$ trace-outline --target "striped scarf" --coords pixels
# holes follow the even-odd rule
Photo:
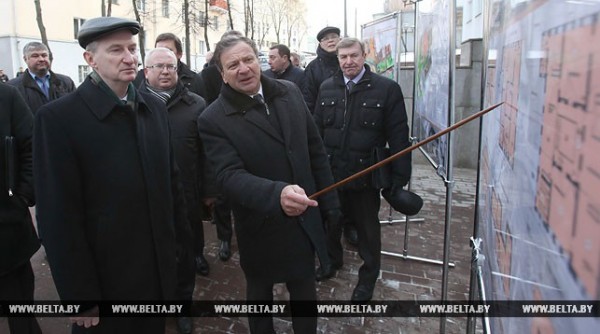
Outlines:
[[[175,87],[171,89],[167,90],[161,90],[150,86],[148,82],[146,82],[146,86],[149,92],[153,94],[153,95],[157,97],[166,104],[171,97],[175,91]]]

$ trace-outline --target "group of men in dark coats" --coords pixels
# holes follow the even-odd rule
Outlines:
[[[343,265],[340,241],[342,216],[351,217],[357,224],[360,257],[364,260],[352,301],[370,301],[379,269],[380,236],[378,227],[379,187],[360,180],[338,192],[333,191],[311,200],[308,196],[373,163],[372,150],[389,145],[393,152],[408,146],[408,130],[400,86],[373,73],[364,63],[365,47],[356,39],[344,39],[339,45],[339,29],[330,27],[319,32],[321,43],[337,50],[334,67],[332,52],[319,47],[323,54],[309,65],[300,84],[270,78],[261,71],[255,42],[237,34],[223,37],[215,49],[212,66],[221,76],[219,95],[205,110],[205,101],[191,90],[206,91],[201,80],[180,61],[180,51],[169,48],[172,37],[157,38],[156,48],[148,53],[144,75],[138,75],[135,36],[140,30],[138,22],[112,17],[88,19],[79,30],[78,40],[93,71],[74,93],[47,104],[69,87],[65,80],[50,85],[55,91],[48,93],[32,74],[23,94],[41,99],[35,115],[34,158],[31,165],[31,125],[21,125],[19,144],[24,144],[22,177],[13,197],[1,201],[12,205],[12,210],[0,212],[0,228],[5,229],[6,212],[24,214],[34,202],[31,179],[34,174],[38,225],[59,294],[62,300],[90,301],[83,312],[71,318],[74,332],[86,332],[91,327],[101,333],[163,333],[165,318],[100,318],[98,303],[105,300],[147,301],[174,300],[190,301],[195,284],[194,266],[199,271],[198,254],[202,255],[203,232],[191,228],[201,224],[200,201],[210,208],[217,194],[224,196],[234,211],[241,266],[245,274],[248,301],[272,301],[274,283],[286,283],[292,301],[316,299],[315,280],[328,279]],[[291,311],[295,333],[316,333],[316,317]],[[403,187],[410,177],[410,158],[395,163],[392,187]],[[39,247],[30,218],[19,225],[22,233],[29,233],[23,259],[27,259]],[[251,333],[274,333],[272,317],[249,317]],[[31,266],[24,260],[0,270],[24,270],[16,276],[32,280]],[[277,54],[286,56],[290,66],[273,75],[291,73],[289,49],[273,47]],[[181,332],[191,332],[191,320],[185,317],[178,324]],[[192,236],[202,235],[202,248],[194,250]],[[44,79],[58,81],[62,76],[52,73]],[[315,253],[321,263],[315,272]],[[355,210],[367,202],[368,210]]]

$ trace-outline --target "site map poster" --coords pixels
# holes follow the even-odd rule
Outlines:
[[[363,26],[362,33],[362,39],[365,43],[367,56],[366,57],[366,62],[370,67],[372,71],[387,77],[397,82],[397,62],[398,52],[397,47],[399,16],[395,12],[394,14],[380,19]]]
[[[600,195],[600,84],[600,1],[559,1],[545,0],[523,1],[495,0],[488,3],[487,14],[489,19],[487,60],[484,107],[501,102],[505,104],[484,117],[483,123],[478,206],[478,223],[485,261],[483,268],[487,300],[600,300]],[[600,328],[600,318],[545,317],[541,318],[491,318],[492,333],[597,333]]]
[[[450,46],[449,24],[450,12],[449,0],[425,0],[417,3],[416,12],[416,50],[414,108],[412,131],[413,136],[419,141],[431,136],[448,127],[448,122],[450,107],[449,90],[450,66],[449,62]],[[448,151],[447,136],[443,136],[426,145],[424,149],[425,153],[437,166],[438,175],[446,176]]]

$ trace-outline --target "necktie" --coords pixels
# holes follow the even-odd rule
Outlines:
[[[355,84],[354,81],[350,80],[349,82],[348,80],[347,86],[348,92],[351,92]]]
[[[36,81],[38,81],[38,83],[42,91],[47,98],[49,97],[49,93],[48,86],[46,83],[46,80],[36,77]]]
[[[261,94],[257,94],[253,96],[253,99],[257,101],[260,105],[264,106],[266,110],[266,114],[269,115],[270,115],[270,112],[268,106],[265,101],[262,95]]]

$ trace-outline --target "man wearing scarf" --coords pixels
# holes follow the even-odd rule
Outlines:
[[[135,89],[132,84],[137,72],[137,44],[134,36],[141,28],[136,21],[112,17],[100,17],[87,20],[78,33],[78,43],[86,50],[82,55],[93,71],[74,93],[44,105],[36,113],[34,131],[34,182],[37,201],[36,210],[39,230],[59,296],[64,301],[81,301],[81,312],[71,318],[73,333],[165,333],[165,317],[107,317],[102,303],[123,301],[149,303],[175,299],[177,254],[181,258],[187,243],[180,240],[191,234],[178,179],[166,107],[152,95]]]
[[[187,208],[188,219],[194,234],[194,249],[196,256],[203,253],[204,238],[202,226],[202,207],[210,207],[215,197],[214,180],[211,176],[197,128],[197,120],[200,114],[205,108],[206,104],[203,98],[193,93],[178,79],[176,55],[170,49],[158,47],[148,52],[145,62],[146,66],[144,70],[146,81],[141,85],[140,90],[149,92],[159,98],[167,107],[172,134],[172,140],[176,161],[180,170],[180,180],[183,187]],[[177,299],[191,303],[195,283],[194,262],[194,253],[187,258],[179,259],[178,270]],[[178,328],[180,333],[192,333],[192,318],[185,316],[177,319]]]

